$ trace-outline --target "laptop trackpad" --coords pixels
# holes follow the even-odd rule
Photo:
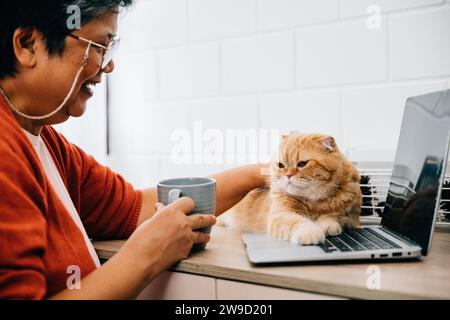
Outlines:
[[[246,233],[242,235],[243,240],[247,247],[247,251],[250,261],[257,263],[260,262],[285,262],[302,260],[305,258],[311,258],[324,255],[324,251],[318,246],[304,246],[290,242],[290,241],[273,238],[264,233]]]

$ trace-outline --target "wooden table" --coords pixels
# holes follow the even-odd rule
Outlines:
[[[244,246],[239,233],[223,227],[214,226],[212,233],[212,239],[204,251],[193,254],[187,259],[176,265],[171,271],[178,273],[184,273],[254,284],[324,295],[328,297],[366,299],[450,299],[450,234],[443,232],[435,232],[431,251],[429,256],[410,262],[387,262],[371,261],[363,263],[317,264],[304,264],[269,266],[256,266],[249,263]],[[100,258],[107,259],[113,256],[123,245],[124,241],[107,241],[93,243]],[[369,289],[367,283],[371,266],[378,267],[381,272],[380,289]]]

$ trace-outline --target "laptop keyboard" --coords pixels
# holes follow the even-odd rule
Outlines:
[[[360,228],[358,229],[354,229],[346,230],[341,234],[337,236],[328,236],[323,244],[319,244],[323,251],[327,253],[338,252],[347,252],[354,251],[375,250],[400,248],[402,247],[369,228]]]

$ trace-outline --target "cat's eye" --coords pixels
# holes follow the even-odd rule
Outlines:
[[[298,163],[297,167],[301,168],[305,167],[308,163],[310,161],[302,161],[298,162]]]
[[[279,162],[278,162],[277,166],[281,169],[286,167],[285,166],[283,163]]]

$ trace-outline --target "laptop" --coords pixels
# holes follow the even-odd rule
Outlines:
[[[244,233],[243,238],[250,261],[255,264],[297,262],[383,259],[413,259],[428,255],[431,245],[431,240],[439,207],[441,193],[447,161],[450,126],[450,89],[407,99],[389,188],[380,225],[344,230],[342,234],[337,236],[327,236],[324,244],[303,246],[289,241],[273,238],[264,233]]]

